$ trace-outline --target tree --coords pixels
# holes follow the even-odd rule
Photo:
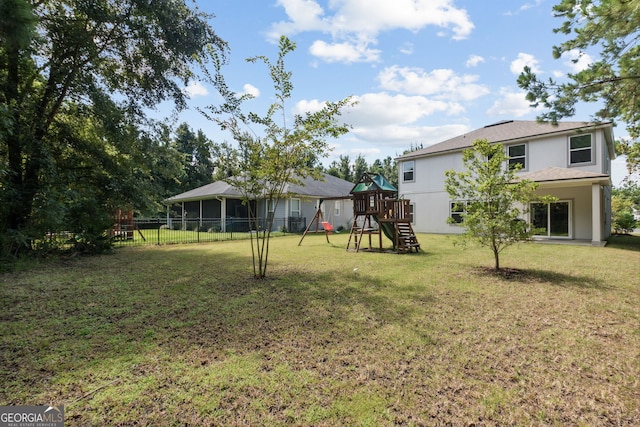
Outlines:
[[[613,189],[611,202],[612,212],[612,223],[614,231],[627,233],[632,231],[637,225],[634,215],[634,210],[640,210],[640,185],[631,181],[627,181],[622,187]]]
[[[541,105],[548,111],[538,116],[539,120],[556,123],[563,118],[575,116],[577,102],[600,102],[604,105],[595,114],[597,120],[619,120],[626,123],[631,141],[621,141],[618,147],[623,154],[627,154],[627,165],[630,174],[640,170],[640,147],[638,141],[640,134],[640,46],[638,42],[640,35],[640,14],[637,1],[621,0],[563,0],[552,8],[556,16],[566,20],[553,31],[574,37],[552,48],[553,56],[557,59],[568,55],[575,63],[594,49],[600,50],[600,58],[581,71],[567,75],[568,82],[560,83],[551,78],[546,81],[540,80],[530,67],[525,67],[518,79],[518,85],[527,92],[527,98],[535,108]]]
[[[368,165],[365,159],[362,155],[358,155],[354,163],[353,172],[353,181],[351,182],[356,182],[361,178],[364,173],[368,171]]]
[[[329,137],[338,137],[348,132],[347,125],[338,123],[337,119],[342,109],[350,103],[349,97],[337,102],[327,102],[319,111],[296,115],[290,121],[285,107],[292,94],[291,72],[285,69],[285,56],[295,50],[296,45],[284,36],[279,39],[279,54],[274,64],[267,56],[256,56],[246,60],[252,63],[261,62],[266,65],[274,86],[276,100],[264,115],[252,112],[245,114],[242,110],[242,104],[250,95],[239,96],[228,88],[218,62],[213,82],[225,101],[222,106],[211,106],[203,113],[225,130],[229,130],[237,146],[223,144],[219,147],[218,158],[233,175],[224,180],[241,192],[243,202],[248,208],[251,228],[260,232],[250,238],[254,277],[266,278],[268,262],[269,245],[275,212],[287,185],[291,183],[301,183],[301,178],[309,176],[320,180],[321,172],[315,165],[317,157],[331,150],[325,139]],[[261,219],[255,207],[257,200],[265,200],[268,215]],[[262,128],[259,133],[254,127]]]
[[[379,173],[383,175],[389,182],[397,188],[398,186],[398,173],[397,164],[391,156],[387,156],[386,158],[382,160],[376,159],[371,167],[371,171],[375,173]]]
[[[446,171],[445,188],[452,200],[460,206],[456,210],[462,212],[462,225],[466,230],[461,236],[464,242],[471,240],[478,242],[481,246],[490,248],[494,256],[496,270],[500,269],[500,253],[507,247],[517,242],[530,238],[536,232],[521,217],[528,212],[528,204],[534,200],[548,203],[554,200],[550,197],[540,197],[536,195],[537,183],[517,178],[516,173],[521,166],[508,167],[508,158],[501,144],[490,144],[486,139],[474,141],[472,148],[463,151],[464,172],[452,170]],[[454,218],[449,218],[449,223],[455,223]]]
[[[0,168],[5,172],[0,178],[0,235],[3,253],[30,251],[48,226],[47,221],[58,220],[67,212],[63,177],[69,178],[80,171],[88,173],[91,165],[101,165],[102,179],[86,179],[82,193],[97,200],[108,190],[111,200],[126,196],[126,189],[119,186],[125,181],[133,184],[141,171],[128,160],[143,159],[149,154],[136,150],[148,144],[145,138],[132,144],[132,137],[142,135],[140,129],[148,123],[144,118],[143,110],[166,100],[173,100],[178,108],[185,107],[185,95],[181,88],[193,75],[193,67],[216,55],[224,57],[227,46],[214,32],[207,22],[210,16],[189,9],[182,0],[159,0],[152,2],[129,0],[60,1],[48,0],[28,3],[23,0],[3,0],[0,4],[0,124]],[[60,214],[56,219],[46,206],[54,201]],[[71,154],[79,146],[85,158]],[[92,205],[85,197],[85,205]]]
[[[215,167],[213,157],[213,143],[200,129],[195,134],[187,123],[183,123],[176,129],[175,145],[176,149],[181,153],[184,175],[181,180],[180,191],[187,191],[212,182]]]
[[[354,176],[351,163],[351,158],[347,155],[340,155],[338,165],[339,173],[340,173],[339,177],[347,181],[354,182]]]

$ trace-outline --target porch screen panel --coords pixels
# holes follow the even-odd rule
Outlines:
[[[214,199],[202,200],[202,211],[203,218],[211,219],[214,218],[221,218],[221,201]]]

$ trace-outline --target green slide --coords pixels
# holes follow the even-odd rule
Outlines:
[[[382,223],[378,221],[377,216],[373,216],[374,219],[382,230],[386,237],[392,241],[395,248],[395,228],[392,223],[386,222]]]

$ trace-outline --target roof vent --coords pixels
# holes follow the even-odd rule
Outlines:
[[[514,120],[504,120],[488,125],[484,126],[484,128],[488,128],[490,127],[497,126],[505,124],[514,122]]]

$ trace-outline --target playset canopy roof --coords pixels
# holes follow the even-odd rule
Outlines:
[[[390,183],[385,179],[383,175],[379,174],[374,174],[364,173],[357,184],[353,188],[351,191],[351,194],[358,193],[376,191],[397,192],[397,189]]]

